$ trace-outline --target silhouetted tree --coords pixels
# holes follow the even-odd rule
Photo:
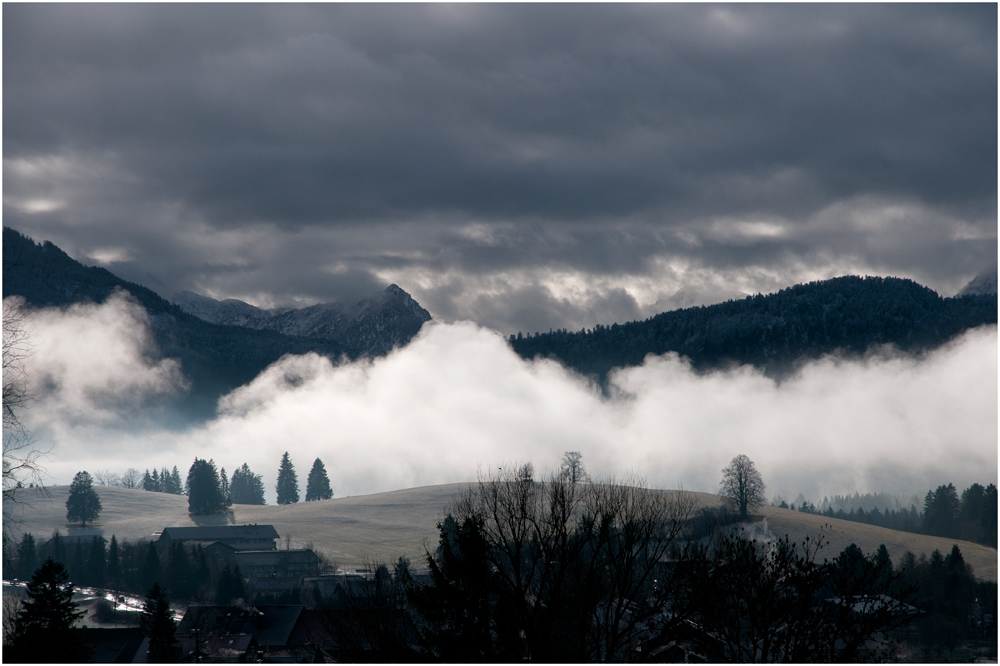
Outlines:
[[[23,580],[29,579],[35,571],[38,565],[38,559],[35,541],[32,533],[26,533],[22,537],[17,549],[17,577]]]
[[[483,479],[455,504],[452,512],[440,525],[440,550],[426,556],[434,585],[414,593],[414,603],[427,620],[426,640],[434,658],[449,661],[614,661],[632,658],[650,623],[665,613],[672,590],[661,576],[662,563],[692,513],[693,501],[687,494],[648,490],[640,481],[575,484],[557,477],[536,484],[521,467],[511,466]]]
[[[787,538],[763,543],[731,531],[718,537],[708,546],[693,543],[684,550],[675,569],[681,579],[680,594],[673,608],[676,617],[690,619],[696,650],[710,661],[745,662],[845,662],[892,659],[894,646],[868,641],[910,622],[910,609],[898,596],[908,594],[896,585],[896,577],[879,564],[875,556],[867,557],[853,543],[832,562],[816,560],[822,544],[807,540],[794,544]],[[670,630],[662,638],[672,638]]]
[[[295,470],[290,460],[287,450],[283,455],[281,459],[278,472],[276,488],[277,496],[277,504],[282,505],[299,502],[299,492]]]
[[[106,567],[107,581],[110,587],[114,590],[118,590],[121,580],[121,567],[119,547],[115,534],[112,536],[107,553],[107,562]]]
[[[245,462],[241,467],[233,472],[230,484],[230,496],[234,504],[265,505],[264,486],[261,475],[254,474]]]
[[[189,470],[187,480],[189,503],[189,512],[195,515],[205,515],[219,512],[225,510],[225,503],[220,486],[218,474],[213,461],[195,458],[194,462]]]
[[[582,462],[582,453],[575,451],[566,451],[563,457],[560,472],[560,477],[572,483],[576,483],[589,481],[590,477],[586,471]]]
[[[321,460],[317,458],[314,463],[308,477],[305,501],[311,501],[331,499],[333,494],[325,468]]]
[[[231,498],[229,481],[226,474],[224,466],[220,471],[219,478],[220,488],[225,506],[229,506],[233,503]]]
[[[246,597],[246,590],[242,573],[237,563],[231,568],[227,562],[223,567],[217,584],[215,602],[218,605],[227,605],[238,599],[242,599]]]
[[[169,605],[169,601],[166,591],[158,584],[154,584],[146,595],[140,620],[140,626],[150,641],[146,660],[150,663],[176,663],[180,661],[180,647],[175,637],[176,625]]]
[[[67,520],[74,522],[79,521],[84,528],[87,522],[94,522],[102,511],[101,501],[97,493],[93,488],[93,481],[90,475],[84,470],[76,474],[70,486],[68,498],[66,502],[67,512]]]
[[[957,491],[952,483],[938,487],[935,491],[929,491],[925,497],[924,514],[924,529],[927,534],[952,538],[957,537],[959,532],[959,515],[960,503]]]
[[[49,558],[41,565],[27,585],[27,598],[18,614],[11,645],[4,651],[4,661],[45,663],[54,662],[82,662],[87,660],[90,650],[80,642],[71,630],[73,623],[83,615],[73,601],[74,585],[69,582],[67,573],[63,565]]]
[[[155,584],[160,582],[161,578],[161,564],[159,554],[154,542],[148,542],[146,549],[145,555],[142,561],[141,570],[141,583],[143,587],[151,587]]]
[[[746,520],[749,514],[755,510],[766,501],[764,493],[765,485],[760,474],[753,463],[746,455],[740,454],[732,459],[731,463],[722,470],[723,478],[720,484],[720,495],[725,503],[738,513],[742,520]]]

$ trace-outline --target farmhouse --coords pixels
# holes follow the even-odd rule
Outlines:
[[[215,542],[227,545],[236,550],[275,550],[278,534],[272,525],[254,525],[237,526],[231,525],[214,526],[172,527],[164,528],[158,540],[159,545],[167,547],[176,542],[198,542],[204,545]]]

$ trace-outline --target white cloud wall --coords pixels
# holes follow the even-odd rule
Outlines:
[[[977,328],[919,361],[886,351],[858,361],[825,359],[808,364],[794,378],[778,384],[749,367],[698,376],[677,356],[649,357],[643,366],[617,372],[611,398],[552,361],[521,361],[497,332],[468,323],[428,323],[411,345],[384,358],[336,365],[318,355],[288,356],[220,401],[218,418],[180,432],[155,431],[137,415],[145,399],[178,389],[182,381],[173,361],[150,361],[148,323],[142,310],[123,297],[103,305],[44,311],[32,316],[37,346],[28,366],[43,390],[29,414],[29,425],[53,444],[49,482],[66,484],[77,470],[177,467],[184,473],[194,457],[211,457],[230,472],[244,462],[263,476],[271,503],[279,457],[288,450],[297,469],[302,493],[312,460],[323,458],[336,496],[475,479],[479,467],[531,459],[540,473],[556,469],[564,450],[580,450],[592,475],[636,472],[655,485],[715,492],[721,468],[736,454],[747,453],[762,472],[769,496],[803,494],[817,502],[825,494],[877,491],[915,494],[942,483],[997,482],[997,327]]]

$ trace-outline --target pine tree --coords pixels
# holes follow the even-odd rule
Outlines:
[[[161,580],[161,567],[160,558],[155,543],[151,541],[147,546],[141,569],[142,583],[144,587],[150,587]]]
[[[311,501],[331,499],[333,494],[325,468],[321,460],[317,458],[314,463],[307,479],[307,487],[305,501]]]
[[[263,477],[253,473],[245,462],[241,467],[233,472],[229,488],[231,500],[233,504],[265,505]]]
[[[220,476],[219,480],[223,501],[227,507],[228,506],[232,505],[230,486],[224,467],[220,469]]]
[[[205,515],[219,512],[225,510],[225,504],[217,472],[213,461],[196,458],[189,471],[187,480],[189,503],[189,512],[194,515]]]
[[[146,469],[143,478],[141,482],[141,486],[142,490],[151,492],[154,491],[154,482],[152,477],[148,469]]]
[[[182,482],[177,466],[174,466],[171,475],[171,479],[172,493],[180,495],[184,494]]]
[[[34,536],[30,533],[25,533],[17,549],[17,572],[18,578],[25,580],[29,579],[33,574],[37,567],[37,551]]]
[[[297,481],[297,477],[287,451],[283,455],[280,463],[276,487],[277,497],[277,504],[282,505],[299,502],[299,491]]]
[[[74,588],[63,565],[49,558],[41,565],[27,585],[27,599],[16,618],[12,642],[4,651],[4,660],[10,662],[79,662],[88,660],[90,649],[82,644],[71,629],[75,621],[84,614],[73,601]]]
[[[119,547],[115,535],[113,535],[108,548],[107,555],[106,575],[108,583],[112,589],[117,590],[121,573]]]
[[[144,601],[140,624],[144,634],[149,637],[149,649],[146,660],[150,663],[176,663],[180,661],[180,648],[175,638],[176,626],[169,605],[169,601],[166,591],[158,584],[154,584],[148,592]]]
[[[74,522],[79,521],[84,528],[87,522],[94,522],[102,511],[102,507],[99,496],[93,488],[93,481],[90,475],[84,470],[76,474],[70,486],[68,498],[66,502],[67,512],[67,520]]]

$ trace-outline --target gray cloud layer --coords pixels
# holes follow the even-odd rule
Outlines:
[[[181,288],[268,305],[358,297],[395,280],[441,319],[472,319],[506,332],[580,326],[639,317],[685,300],[697,302],[852,272],[910,276],[949,295],[997,257],[997,37],[996,5],[14,5],[4,7],[4,223],[169,294]]]

